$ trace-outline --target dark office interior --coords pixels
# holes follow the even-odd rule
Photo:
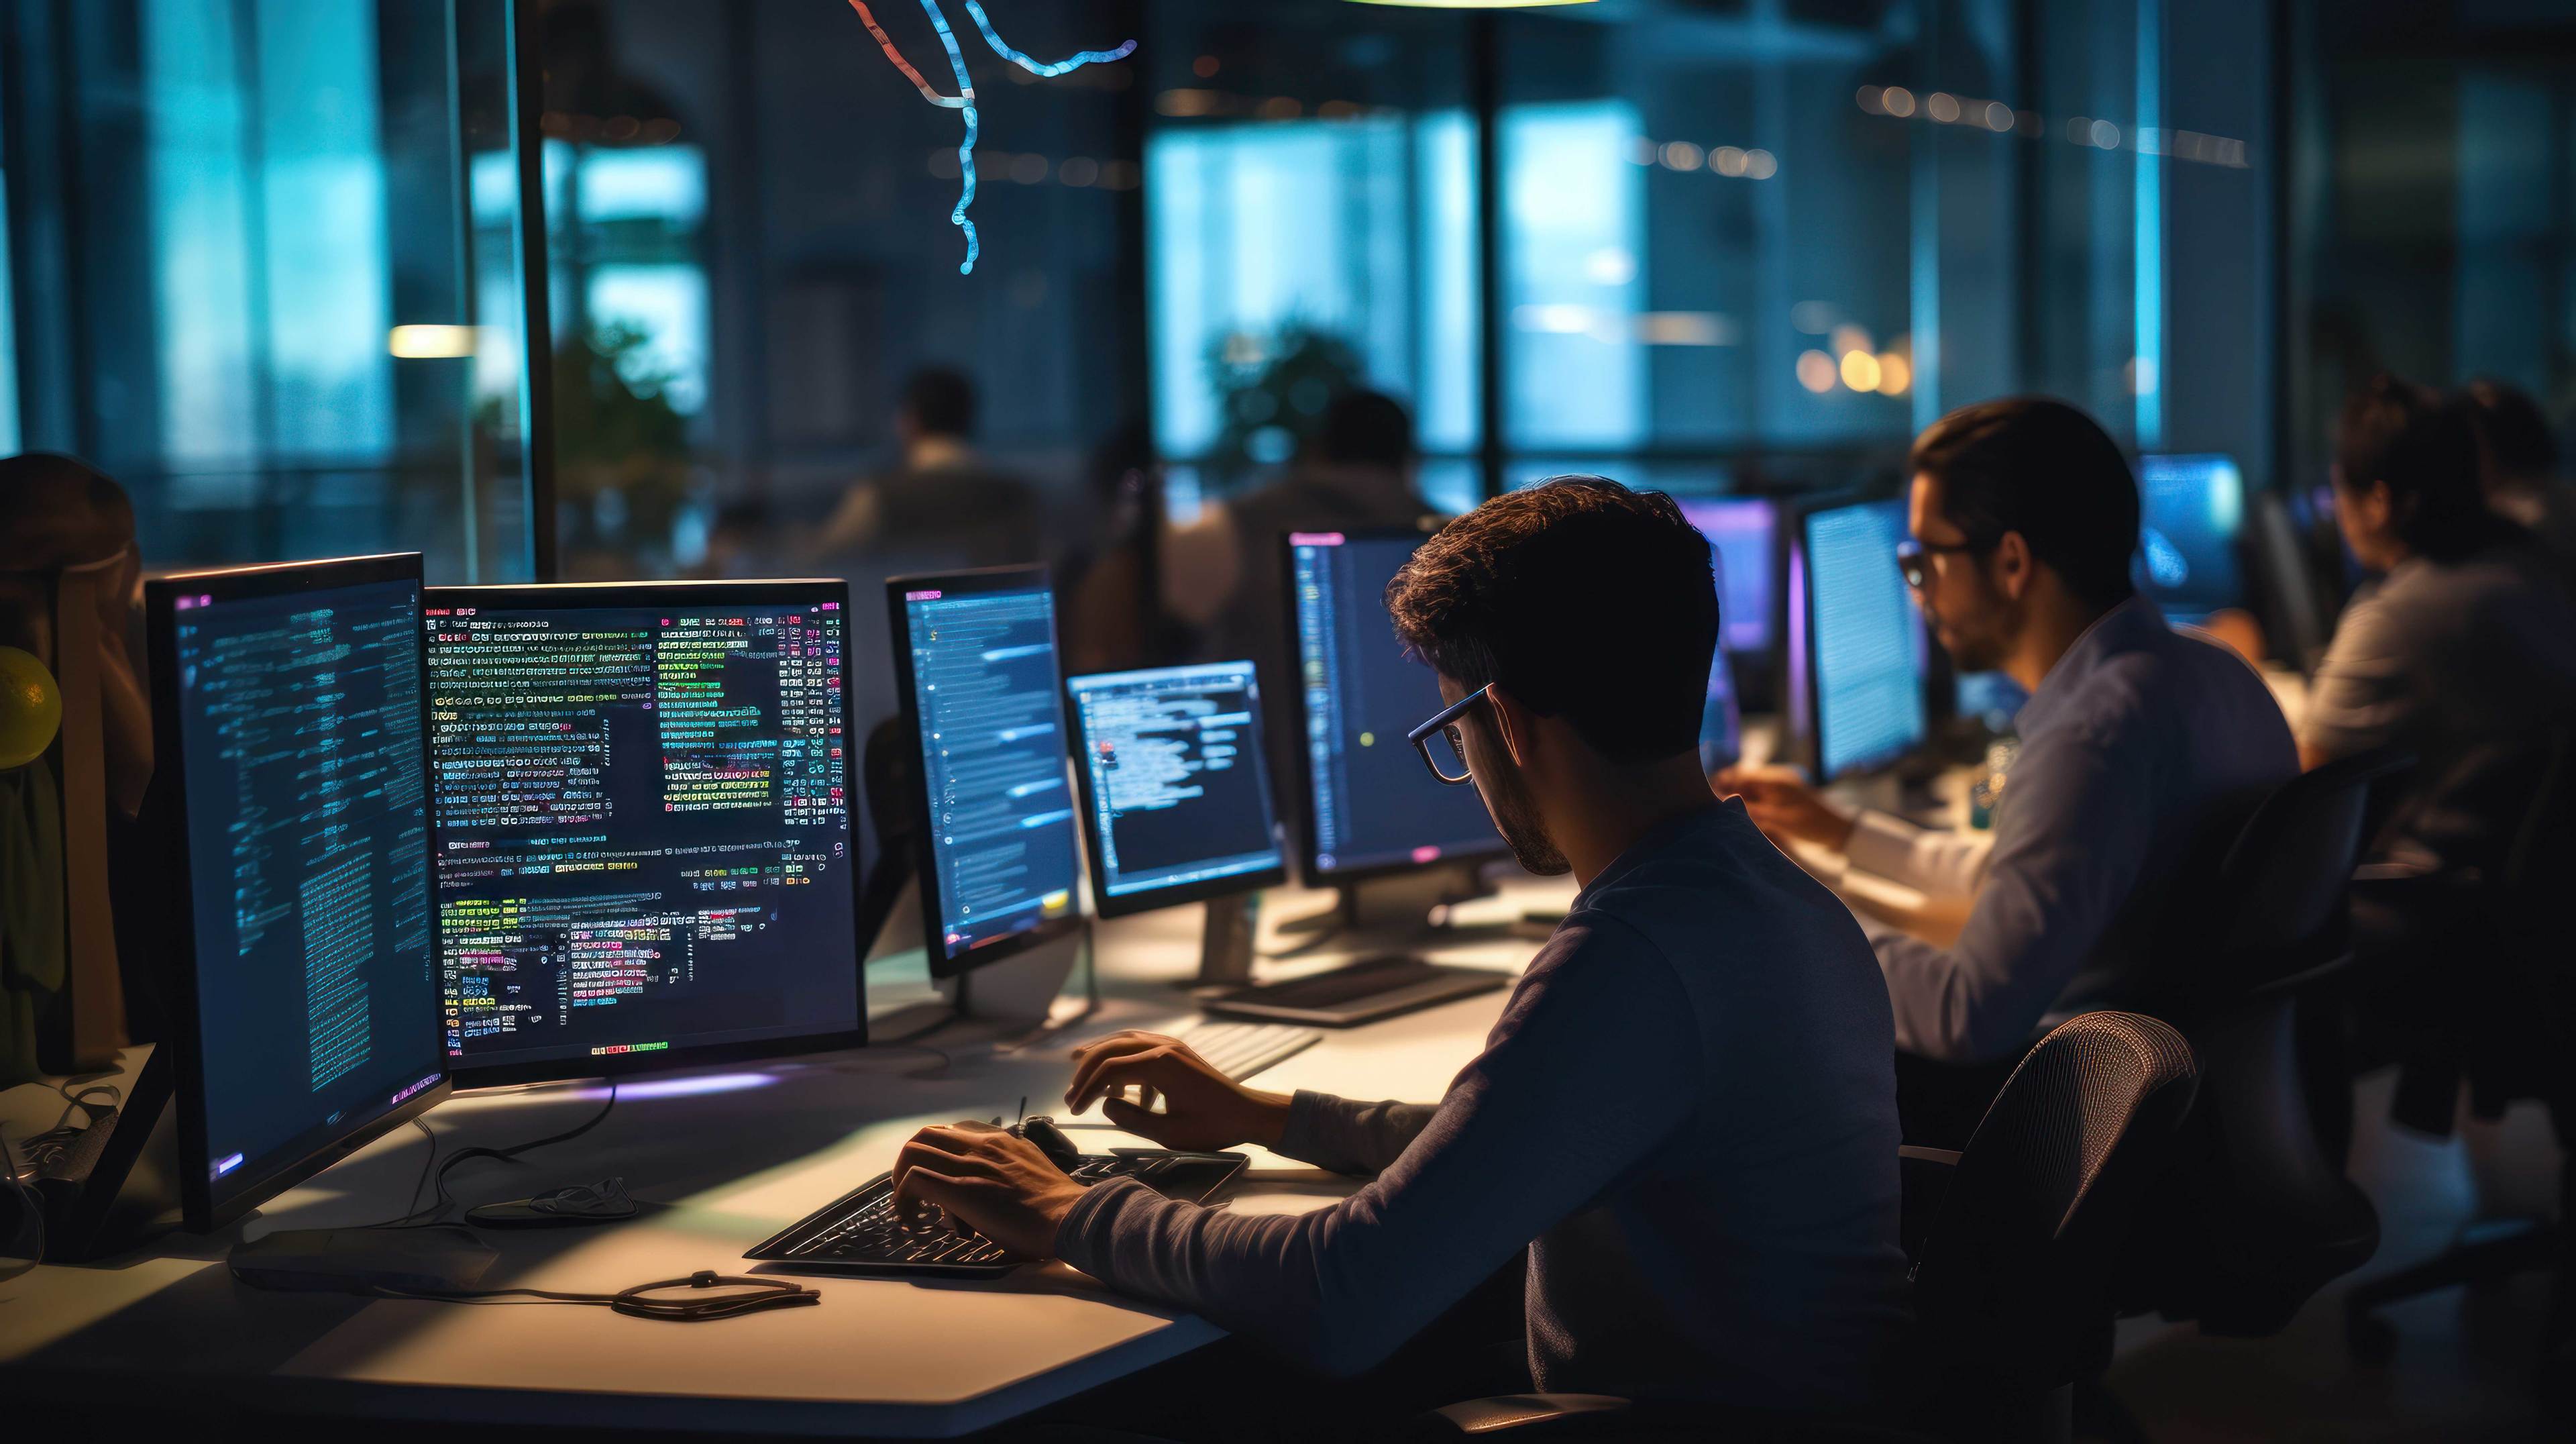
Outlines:
[[[2576,882],[2576,9],[2528,0],[0,0],[0,1384],[31,1439],[114,1427],[570,1439],[2496,1441],[2576,1436],[2576,963],[2561,903]]]

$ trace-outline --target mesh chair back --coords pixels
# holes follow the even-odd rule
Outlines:
[[[2190,1047],[2173,1027],[2141,1015],[2098,1011],[2076,1017],[2049,1033],[2019,1064],[1972,1136],[1926,1240],[1916,1275],[1917,1308],[1928,1337],[1943,1354],[2017,1386],[2049,1388],[2072,1380],[2112,1318],[2110,1281],[2139,1199],[2161,1167],[2194,1095],[2198,1071]]]

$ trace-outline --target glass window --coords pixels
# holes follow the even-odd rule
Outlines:
[[[492,580],[531,574],[525,481],[516,457],[519,308],[476,282],[496,270],[513,298],[508,249],[495,258],[469,217],[465,177],[510,154],[506,0],[463,0],[444,6],[304,0],[102,0],[15,7],[10,22],[21,54],[65,56],[66,64],[22,68],[4,115],[23,161],[8,177],[13,307],[8,317],[12,444],[79,453],[119,480],[134,499],[146,562],[153,568],[421,548],[435,579]]]

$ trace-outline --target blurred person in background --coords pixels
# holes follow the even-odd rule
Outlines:
[[[2532,778],[2502,756],[2576,712],[2576,605],[2557,563],[2533,532],[2489,506],[2475,399],[2448,399],[2384,374],[2348,401],[2339,420],[2333,490],[2337,522],[2353,555],[2375,577],[2344,611],[2311,687],[2300,729],[2301,760],[2308,768],[2387,745],[2415,753],[2419,765],[2380,844],[2381,854],[2434,867],[2476,866],[2490,857],[2527,806]]]
[[[2478,429],[2484,492],[2489,507],[2528,528],[2561,565],[2576,573],[2576,490],[2561,473],[2559,447],[2541,408],[2526,392],[2490,377],[2472,380],[2463,391]]]
[[[852,486],[813,544],[814,554],[826,557],[923,548],[960,555],[969,566],[1042,561],[1040,512],[1035,493],[1027,483],[993,466],[971,446],[979,407],[972,381],[956,370],[934,367],[917,371],[905,382],[893,425],[901,453],[896,467]]]

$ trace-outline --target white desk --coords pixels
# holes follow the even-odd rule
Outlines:
[[[168,1390],[286,1410],[470,1421],[949,1437],[985,1427],[1167,1359],[1220,1336],[1210,1323],[1118,1298],[1062,1264],[1023,1270],[1000,1284],[817,1278],[821,1305],[687,1327],[566,1305],[463,1305],[259,1292],[233,1282],[223,1252],[242,1232],[369,1223],[403,1212],[425,1155],[420,1133],[409,1127],[376,1142],[218,1237],[176,1236],[104,1266],[44,1267],[0,1286],[0,1379],[14,1397],[147,1397]],[[746,1067],[707,1069],[625,1086],[614,1114],[596,1132],[513,1165],[468,1164],[452,1177],[466,1204],[617,1174],[648,1211],[631,1222],[584,1230],[484,1235],[503,1255],[483,1284],[598,1293],[705,1269],[744,1273],[743,1250],[890,1165],[898,1146],[920,1125],[1029,1110],[1060,1113],[1071,1044],[1120,1027],[1177,1024],[1192,1013],[1166,986],[1194,971],[1200,910],[1187,907],[1099,926],[1102,1012],[1048,1043],[1014,1053],[959,1040],[949,1056],[898,1046]],[[1339,1034],[1260,1075],[1259,1087],[1431,1100],[1480,1047],[1506,996],[1499,991]],[[428,1116],[446,1147],[514,1141],[565,1127],[598,1107],[602,1089],[553,1087],[452,1100]],[[1230,1207],[1303,1212],[1342,1196],[1351,1185],[1255,1151],[1255,1175]],[[1537,945],[1497,940],[1438,952],[1445,959],[1517,970]],[[32,1087],[0,1096],[0,1117],[49,1125],[58,1106]],[[1504,914],[1571,888],[1533,884],[1476,907]],[[1274,895],[1264,924],[1320,906],[1322,896]],[[1130,1141],[1114,1133],[1080,1132],[1086,1149]],[[979,1034],[970,1023],[930,1038],[938,1046]]]

